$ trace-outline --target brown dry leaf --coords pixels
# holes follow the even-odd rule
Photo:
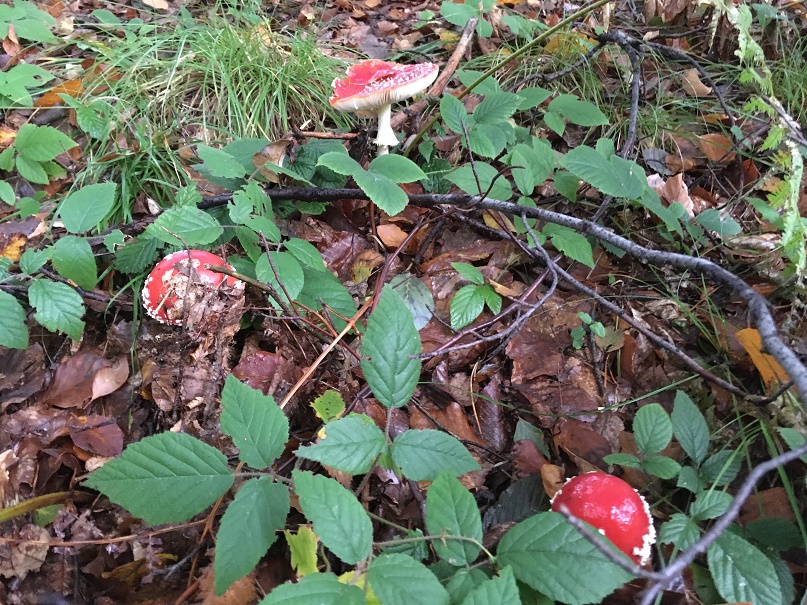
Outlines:
[[[118,456],[122,452],[124,433],[112,419],[99,415],[88,415],[72,418],[69,424],[71,430],[70,435],[71,439],[76,446],[97,456],[110,457]]]
[[[547,464],[547,460],[532,440],[520,440],[514,444],[513,451],[513,459],[516,475],[522,477],[530,475],[539,474],[543,466]]]
[[[698,140],[698,145],[703,152],[710,161],[725,164],[729,163],[735,159],[736,155],[732,148],[732,143],[726,136],[717,133],[701,135]]]
[[[742,525],[764,518],[781,518],[796,523],[796,518],[784,487],[775,487],[754,493],[742,506],[739,520]]]
[[[143,4],[157,10],[169,10],[170,6],[166,0],[142,0]]]
[[[210,565],[204,569],[199,579],[199,594],[202,598],[201,605],[250,605],[255,602],[257,595],[257,590],[255,584],[255,571],[233,583],[222,596],[216,596],[215,592],[213,567]]]
[[[111,367],[114,362],[92,352],[84,350],[77,353],[65,361],[58,367],[53,381],[42,397],[40,403],[63,408],[84,406],[92,399],[95,376],[101,369]]]
[[[382,0],[364,0],[364,4],[366,8],[371,9],[377,8],[380,4],[381,4]]]
[[[20,542],[8,543],[0,543],[0,576],[7,578],[13,578],[24,579],[29,573],[38,571],[44,563],[49,549],[46,543],[50,540],[50,535],[47,529],[30,524],[23,527],[16,536]]]
[[[283,168],[287,153],[288,148],[291,144],[291,141],[287,139],[279,139],[267,145],[252,157],[252,163],[262,176],[272,183],[276,184],[280,182],[280,178],[277,172],[266,166],[267,162]]]
[[[604,457],[612,453],[612,448],[606,439],[592,428],[589,424],[573,418],[561,418],[556,427],[556,432],[553,436],[556,445],[574,457],[579,465],[581,460],[592,466],[588,470],[604,469],[608,466],[602,461]]]
[[[232,371],[233,376],[255,389],[267,394],[273,394],[281,383],[296,383],[296,372],[295,365],[280,354],[261,351],[256,351],[241,358],[238,364]]]
[[[756,329],[751,328],[747,328],[736,332],[735,337],[749,354],[761,377],[766,388],[770,388],[773,383],[784,384],[790,380],[788,375],[775,358],[766,353],[762,352],[762,344],[760,334]]]
[[[18,262],[21,256],[24,247],[28,239],[23,234],[14,234],[3,244],[0,240],[0,256],[4,257],[14,262]]]
[[[381,254],[373,250],[366,250],[358,255],[351,267],[351,281],[356,284],[364,282],[368,279],[376,268],[383,263],[384,259]]]
[[[51,107],[55,105],[64,103],[59,94],[65,94],[72,97],[78,97],[82,92],[83,88],[83,84],[81,80],[73,79],[53,87],[34,102],[34,107]]]
[[[554,498],[555,494],[562,488],[565,482],[563,475],[563,470],[561,467],[551,464],[546,464],[541,467],[540,472],[544,489],[549,499]]]
[[[120,356],[110,367],[101,368],[97,373],[93,379],[91,401],[112,393],[125,384],[129,376],[129,371],[128,358],[125,356]]]
[[[382,224],[377,227],[377,232],[379,237],[386,247],[391,250],[399,247],[403,243],[407,236],[406,232],[396,225],[392,224]]]
[[[684,182],[682,173],[679,173],[666,180],[661,188],[657,188],[655,184],[651,184],[658,194],[666,200],[670,204],[677,202],[683,206],[690,217],[694,217],[693,202],[689,194],[688,187]],[[650,176],[648,180],[650,183]]]
[[[516,297],[520,294],[518,292],[491,279],[487,280],[497,293],[502,296]]]
[[[100,575],[104,579],[122,582],[132,587],[136,586],[143,578],[151,572],[153,568],[161,568],[167,563],[177,561],[177,556],[164,553],[160,553],[145,558],[140,558],[116,567],[109,571],[105,571]]]
[[[686,71],[682,75],[682,88],[689,96],[700,97],[708,96],[712,92],[711,88],[703,84],[700,79],[698,70],[695,67]]]
[[[0,509],[9,504],[13,495],[13,490],[10,484],[9,472],[9,468],[13,466],[17,461],[17,457],[10,448],[0,453]]]
[[[9,127],[5,125],[0,125],[0,149],[4,149],[10,146],[13,142],[17,135],[17,130]]]

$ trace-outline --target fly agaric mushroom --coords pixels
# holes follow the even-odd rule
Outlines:
[[[345,79],[335,79],[333,83],[334,95],[328,100],[334,108],[341,111],[376,113],[378,121],[378,133],[374,143],[379,147],[378,155],[386,155],[389,146],[398,145],[398,140],[391,126],[391,104],[402,101],[424,90],[434,82],[439,71],[437,65],[430,63],[405,65],[377,60],[367,60],[349,67]]]
[[[186,316],[186,311],[191,314],[195,306],[206,302],[208,294],[226,285],[242,294],[244,286],[243,282],[235,278],[206,269],[206,265],[231,268],[224,259],[210,252],[198,250],[182,250],[168,255],[159,262],[149,274],[145,281],[142,293],[142,302],[149,315],[162,323],[174,325],[182,324]]]
[[[568,514],[593,526],[638,565],[644,565],[649,561],[656,534],[648,504],[638,492],[622,479],[602,472],[592,472],[577,476],[567,481],[563,487],[552,500],[552,510],[559,513],[562,507]]]

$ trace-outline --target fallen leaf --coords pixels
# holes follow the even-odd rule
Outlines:
[[[698,71],[695,67],[686,71],[682,75],[682,88],[688,95],[696,97],[703,97],[711,94],[712,89],[701,82]]]
[[[761,377],[766,388],[770,388],[773,383],[784,384],[790,380],[789,376],[774,357],[762,351],[762,344],[760,334],[756,329],[751,328],[747,328],[736,332],[735,336],[742,346],[749,354]]]
[[[540,472],[544,489],[547,495],[550,499],[554,497],[558,491],[562,488],[565,482],[563,478],[563,469],[559,466],[551,464],[545,464],[541,467]]]
[[[109,367],[102,368],[98,371],[93,379],[91,401],[112,393],[125,384],[129,376],[129,371],[128,358],[125,356],[121,356]]]
[[[142,0],[143,4],[157,10],[169,10],[170,6],[166,0]]]
[[[408,234],[395,224],[382,224],[377,227],[377,232],[379,237],[386,247],[391,250],[398,248],[405,240]]]
[[[733,145],[727,137],[718,133],[712,134],[705,134],[698,138],[698,146],[710,161],[725,164],[730,163],[737,156],[732,149]]]
[[[76,79],[67,81],[52,88],[35,101],[34,107],[51,107],[55,105],[64,103],[59,94],[65,94],[72,97],[77,97],[82,93],[83,85],[81,80]]]

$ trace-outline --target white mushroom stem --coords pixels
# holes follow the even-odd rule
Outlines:
[[[377,136],[373,142],[378,146],[377,156],[386,155],[390,146],[394,146],[398,144],[398,139],[391,125],[391,104],[382,105],[378,110],[378,129]]]

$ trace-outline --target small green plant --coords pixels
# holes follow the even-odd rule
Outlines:
[[[440,13],[445,20],[454,25],[461,27],[465,26],[472,17],[479,20],[475,31],[480,37],[487,38],[493,35],[493,27],[489,21],[485,20],[485,16],[498,4],[495,0],[466,0],[465,3],[455,3],[448,1],[441,2]],[[509,28],[515,36],[524,39],[529,39],[536,31],[546,29],[545,25],[538,19],[528,19],[514,12],[509,12],[500,17],[500,22]],[[431,11],[423,11],[420,16],[422,25],[434,16]],[[431,13],[430,15],[423,15],[423,13]]]
[[[32,2],[16,0],[12,3],[0,5],[0,39],[5,39],[9,34],[9,30],[12,26],[18,38],[41,43],[50,43],[58,41],[49,28],[57,26],[56,20],[48,13],[40,9]]]
[[[578,315],[583,325],[578,327],[573,328],[570,332],[572,339],[572,346],[576,349],[581,349],[584,345],[586,335],[590,332],[600,339],[606,338],[606,330],[602,323],[598,321],[594,321],[588,313],[583,312],[579,312]]]
[[[26,64],[18,64],[5,72],[0,72],[0,108],[5,109],[20,107],[30,107],[33,103],[32,95],[41,90],[43,86],[54,78],[52,74],[38,66]]]
[[[490,284],[486,284],[486,279],[479,269],[468,263],[451,263],[453,268],[465,279],[472,283],[459,289],[452,299],[450,307],[451,328],[457,330],[473,322],[482,312],[486,304],[495,315],[501,311],[502,303],[502,298]]]
[[[60,165],[53,161],[58,155],[77,145],[73,140],[55,128],[48,126],[38,126],[31,124],[24,124],[20,128],[12,145],[0,153],[0,170],[10,172],[15,168],[21,177],[35,184],[48,184],[51,178],[65,176],[66,172]],[[5,195],[2,199],[6,202]]]

